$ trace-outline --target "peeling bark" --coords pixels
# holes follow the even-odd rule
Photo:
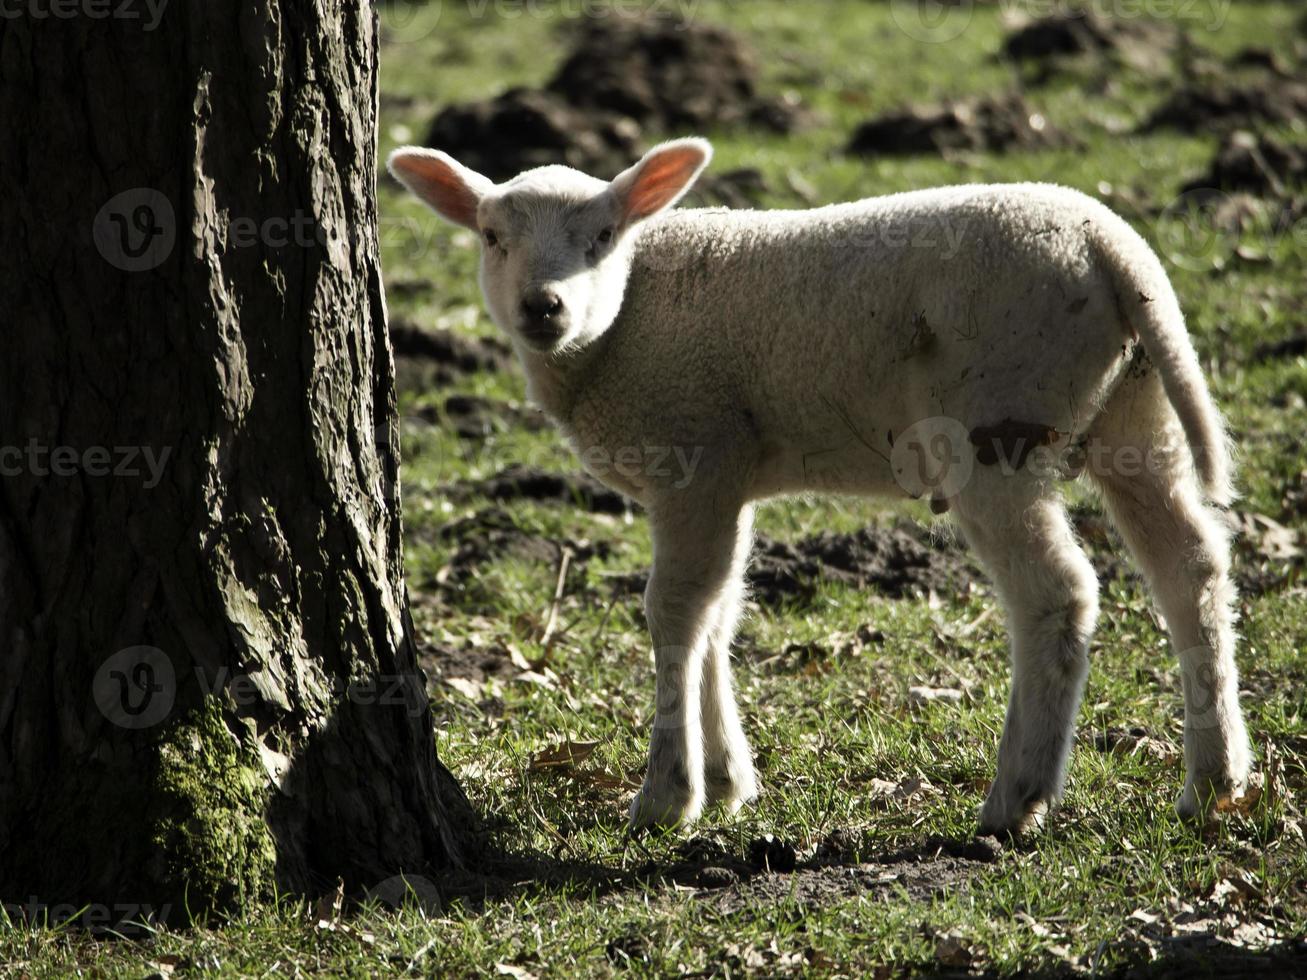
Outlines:
[[[369,5],[289,0],[166,4],[156,24],[116,17],[0,18],[0,169],[6,261],[0,267],[6,324],[0,370],[0,900],[44,907],[66,902],[226,909],[281,890],[317,894],[342,877],[350,888],[458,861],[470,819],[464,797],[437,759],[424,686],[416,666],[402,577],[393,369],[386,333],[376,227],[376,21]]]

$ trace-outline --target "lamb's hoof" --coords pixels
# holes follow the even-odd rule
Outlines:
[[[1202,822],[1215,810],[1226,804],[1237,801],[1244,796],[1248,788],[1248,777],[1246,773],[1223,773],[1225,774],[1195,776],[1187,779],[1183,790],[1175,804],[1176,813],[1184,820]]]
[[[694,823],[701,815],[704,803],[703,794],[685,793],[656,789],[646,782],[633,799],[630,810],[629,831],[633,833],[660,828],[685,827]]]
[[[1040,800],[1017,806],[1010,805],[1000,798],[991,795],[980,809],[977,837],[991,836],[1001,840],[1014,839],[1037,832],[1044,826],[1050,811],[1049,801]]]
[[[751,765],[747,769],[722,771],[716,773],[709,771],[705,778],[706,799],[708,804],[716,804],[722,806],[728,814],[736,814],[744,805],[754,802],[759,794],[755,775]]]

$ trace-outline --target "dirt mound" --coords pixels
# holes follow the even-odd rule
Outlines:
[[[1179,34],[1172,26],[1140,18],[1114,19],[1090,10],[1076,10],[1055,14],[1035,20],[1013,31],[1004,42],[1004,55],[1013,60],[1037,64],[1045,78],[1074,60],[1089,58],[1122,64],[1157,75],[1167,70],[1170,55],[1177,46]]]
[[[807,605],[815,600],[823,582],[837,582],[861,588],[871,588],[891,598],[915,597],[932,592],[962,592],[984,579],[959,545],[929,540],[929,532],[906,524],[891,528],[868,528],[849,534],[825,532],[791,544],[760,535],[756,540],[747,576],[751,592],[758,601],[768,605],[794,604]],[[642,594],[649,578],[646,571],[610,577],[609,584],[619,594]]]
[[[1207,172],[1191,181],[1181,189],[1186,193],[1209,189],[1231,192],[1243,192],[1270,199],[1286,199],[1293,190],[1307,186],[1307,147],[1285,144],[1272,137],[1255,135],[1245,131],[1236,131],[1225,137]]]
[[[473,492],[497,501],[530,500],[580,506],[592,512],[612,514],[622,514],[636,505],[583,472],[572,476],[554,473],[530,466],[516,465],[502,471],[483,481],[460,484],[457,492]]]
[[[461,162],[495,181],[503,181],[527,169],[552,164],[562,164],[604,177],[611,177],[637,158],[641,151],[641,127],[630,118],[596,109],[581,110],[569,105],[565,99],[555,93],[515,88],[491,100],[450,106],[437,115],[426,137],[425,145],[447,151]]]
[[[999,152],[1067,145],[1069,140],[1049,124],[1041,114],[1032,110],[1020,95],[1012,94],[1004,97],[958,100],[935,106],[914,106],[864,122],[855,131],[847,147],[848,152],[858,155],[944,154],[959,151],[984,151]]]
[[[663,131],[698,130],[712,126],[750,124],[783,133],[793,130],[799,111],[794,101],[763,99],[758,92],[758,70],[753,56],[736,35],[719,26],[677,22],[668,18],[590,22],[583,30],[576,46],[547,88],[573,106],[625,115],[647,129]]]
[[[1259,77],[1236,79],[1215,77],[1189,83],[1178,89],[1155,110],[1141,128],[1145,132],[1166,128],[1195,132],[1216,129],[1256,128],[1261,123],[1290,124],[1307,114],[1307,81],[1270,74]]]
[[[736,36],[722,27],[655,18],[590,21],[554,78],[543,90],[514,89],[487,101],[449,106],[437,115],[426,137],[426,145],[448,152],[497,182],[536,166],[561,163],[608,179],[628,165],[641,153],[646,136],[746,124],[786,133],[802,122],[805,112],[793,98],[766,99],[758,94],[758,70],[753,56]]]
[[[389,330],[392,348],[397,359],[397,371],[401,387],[421,388],[449,384],[458,377],[474,373],[508,370],[512,363],[511,349],[506,342],[465,336],[454,332],[426,330],[409,321],[397,319],[391,321]]]
[[[718,174],[709,172],[704,174],[695,184],[682,206],[695,207],[711,207],[715,206],[741,209],[756,208],[770,188],[762,172],[754,168],[741,168]]]
[[[554,570],[560,566],[564,549],[571,553],[567,585],[568,592],[580,592],[586,588],[586,563],[595,558],[606,558],[612,551],[606,542],[549,538],[535,534],[520,527],[509,512],[492,505],[444,526],[434,533],[437,540],[454,545],[454,552],[442,568],[438,570],[429,582],[420,583],[419,587],[425,589],[431,586],[445,593],[470,595],[474,601],[479,597],[478,571],[488,562],[506,559],[543,564]]]
[[[789,600],[812,601],[823,581],[838,582],[863,588],[870,587],[894,599],[934,592],[964,591],[977,577],[958,548],[922,539],[927,535],[903,526],[891,528],[866,528],[851,534],[822,533],[792,545],[765,538],[759,539],[750,571],[750,583],[758,598],[770,604]]]
[[[426,422],[449,427],[461,439],[476,442],[512,428],[539,431],[549,428],[549,423],[543,414],[511,403],[478,396],[452,395],[445,399],[441,411],[437,412],[431,407],[424,407],[419,413]]]

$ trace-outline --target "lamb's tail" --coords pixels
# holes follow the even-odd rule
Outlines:
[[[1127,323],[1138,333],[1148,355],[1160,373],[1164,390],[1183,427],[1202,489],[1210,501],[1228,506],[1236,497],[1231,443],[1222,416],[1211,396],[1185,325],[1179,302],[1159,259],[1143,240],[1121,220],[1127,233],[1098,241],[1100,254],[1115,283],[1119,307]]]

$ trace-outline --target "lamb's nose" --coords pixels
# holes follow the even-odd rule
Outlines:
[[[563,311],[563,301],[556,291],[545,288],[536,288],[526,292],[522,302],[523,310],[531,317],[542,321],[556,317]]]

